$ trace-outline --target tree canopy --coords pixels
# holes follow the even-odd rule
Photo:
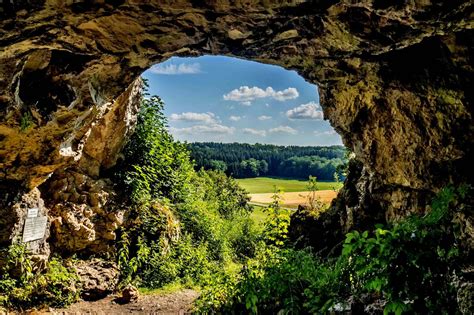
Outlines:
[[[276,176],[300,178],[308,178],[311,174],[321,180],[330,180],[334,179],[334,173],[338,173],[339,178],[343,177],[341,170],[346,161],[346,149],[342,146],[315,146],[311,147],[303,146],[282,146],[263,144],[227,143],[219,143],[207,142],[205,143],[190,143],[188,146],[191,152],[191,156],[195,161],[197,168],[213,169],[223,171],[227,174],[237,178],[243,178],[261,176]]]

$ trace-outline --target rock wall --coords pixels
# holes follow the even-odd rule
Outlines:
[[[472,159],[473,29],[473,2],[456,0],[443,1],[411,0],[391,2],[379,0],[351,1],[211,0],[207,1],[121,0],[74,1],[68,0],[24,0],[0,4],[0,182],[0,196],[16,200],[38,187],[49,208],[53,227],[51,240],[72,251],[94,248],[113,238],[113,229],[120,224],[122,210],[102,205],[95,194],[111,196],[113,188],[101,175],[101,171],[112,166],[134,124],[139,75],[152,65],[173,56],[228,55],[274,64],[297,71],[307,80],[318,85],[325,116],[342,136],[344,142],[354,153],[359,169],[352,173],[334,211],[333,222],[343,230],[375,220],[396,220],[410,213],[429,211],[428,201],[443,185],[468,181],[472,178],[469,163]],[[2,244],[7,242],[23,218],[21,214],[1,220]],[[1,202],[1,214],[15,213],[12,201]],[[102,234],[102,226],[111,226]]]

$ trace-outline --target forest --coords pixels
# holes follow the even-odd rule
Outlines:
[[[225,143],[201,142],[203,143],[189,143],[188,146],[197,168],[209,169],[222,171],[235,178],[244,178],[262,176],[288,177],[306,179],[310,176],[315,176],[320,180],[333,180],[336,173],[339,180],[344,179],[344,166],[347,162],[347,152],[343,146],[280,146],[267,144]]]

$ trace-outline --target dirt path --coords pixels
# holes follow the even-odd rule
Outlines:
[[[155,294],[145,295],[141,295],[139,299],[136,303],[132,303],[120,305],[114,302],[114,295],[104,299],[92,302],[85,301],[81,301],[72,305],[66,309],[51,309],[46,312],[39,312],[34,314],[62,314],[66,315],[75,314],[95,314],[99,315],[118,314],[171,314],[190,314],[191,303],[198,297],[199,293],[193,290],[186,289],[177,292],[160,295]]]
[[[283,194],[283,206],[290,208],[297,208],[301,204],[305,204],[307,201],[307,195],[310,193],[307,191],[300,192],[287,192]],[[272,202],[273,193],[261,193],[257,194],[250,194],[251,200],[252,203],[261,204],[268,204]],[[322,190],[315,193],[320,198],[322,202],[329,204],[337,195],[337,191],[331,190]]]

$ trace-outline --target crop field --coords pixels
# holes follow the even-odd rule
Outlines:
[[[307,203],[308,189],[308,184],[306,181],[302,180],[279,178],[259,177],[255,178],[237,179],[238,183],[249,192],[252,204],[258,206],[265,206],[272,202],[272,196],[274,192],[275,186],[283,190],[282,206],[291,209],[296,209],[300,204],[303,205]],[[318,182],[316,195],[320,198],[323,203],[328,204],[337,196],[338,190],[342,187],[342,183],[332,182]]]
[[[286,208],[295,209],[300,205],[305,205],[307,202],[308,191],[304,192],[295,192],[283,193],[282,200],[282,206]],[[252,204],[263,205],[269,204],[273,201],[272,198],[273,193],[264,193],[260,194],[250,194]],[[337,195],[337,191],[329,190],[322,191],[317,191],[316,196],[325,204],[329,204]]]

